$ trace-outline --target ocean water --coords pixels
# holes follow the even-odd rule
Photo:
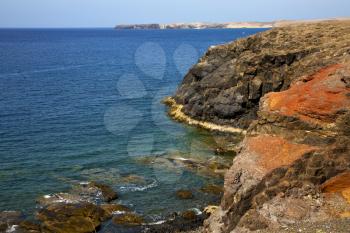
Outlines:
[[[153,220],[159,220],[170,213],[191,208],[201,208],[213,200],[213,196],[197,191],[208,182],[222,184],[222,178],[197,173],[163,158],[194,158],[200,161],[214,157],[214,150],[217,142],[211,133],[175,122],[167,117],[165,107],[160,103],[161,99],[174,92],[189,68],[202,56],[209,46],[220,44],[261,31],[265,29],[209,30],[180,30],[118,31],[111,29],[2,29],[0,33],[0,210],[21,210],[30,215],[37,207],[36,200],[43,195],[69,191],[71,187],[85,181],[99,181],[110,185],[121,195],[117,201],[129,206],[135,211]],[[180,188],[193,190],[195,196],[195,200],[178,200],[173,193]],[[157,163],[148,163],[144,160],[150,156],[156,156]]]

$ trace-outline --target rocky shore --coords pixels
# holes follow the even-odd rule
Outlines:
[[[164,101],[170,106],[169,113],[175,119],[213,130],[228,131],[239,128],[246,133],[231,167],[225,176],[224,195],[220,205],[205,222],[204,227],[195,231],[212,233],[257,232],[349,232],[350,226],[350,62],[350,20],[295,24],[271,30],[224,45],[213,46],[187,74],[174,96]]]
[[[154,167],[182,169],[204,176],[225,177],[225,185],[207,184],[195,191],[186,189],[174,190],[174,196],[179,200],[193,200],[199,192],[211,196],[214,204],[202,210],[190,209],[172,215],[165,221],[149,222],[131,206],[126,206],[118,202],[120,195],[107,183],[94,181],[75,183],[69,191],[41,196],[37,201],[38,208],[33,218],[28,218],[18,211],[0,211],[0,232],[21,232],[29,233],[54,232],[61,233],[82,232],[157,232],[227,233],[256,232],[332,232],[347,233],[350,228],[350,21],[326,21],[324,22],[295,24],[271,30],[224,45],[213,46],[189,72],[175,94],[163,101],[169,106],[169,116],[182,122],[215,131],[217,143],[228,136],[221,136],[221,132],[230,133],[232,142],[242,137],[239,147],[221,145],[214,150],[212,158],[189,158],[171,154],[139,158],[139,163],[150,164]],[[133,175],[119,178],[118,182],[146,182],[140,177]]]

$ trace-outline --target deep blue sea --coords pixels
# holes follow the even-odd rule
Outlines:
[[[69,191],[72,185],[87,181],[99,181],[110,185],[121,195],[117,201],[129,206],[135,211],[152,219],[160,219],[170,213],[190,208],[201,208],[210,202],[211,196],[197,191],[206,183],[223,183],[221,178],[202,175],[166,162],[163,157],[195,158],[205,160],[214,156],[215,141],[209,132],[180,124],[168,118],[165,107],[160,103],[162,98],[174,92],[188,70],[210,46],[220,44],[264,30],[259,29],[211,30],[151,30],[119,31],[111,29],[4,29],[0,31],[0,210],[21,210],[28,214],[33,213],[37,205],[36,200],[43,195]],[[178,200],[173,193],[180,188],[194,190],[195,200]],[[158,156],[159,163],[146,163],[143,159],[149,156]],[[130,177],[138,176],[138,181],[130,181]]]

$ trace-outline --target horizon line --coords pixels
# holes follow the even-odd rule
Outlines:
[[[22,26],[16,26],[14,27],[10,26],[0,27],[0,29],[107,29],[112,28],[112,29],[119,25],[146,25],[157,24],[161,25],[178,24],[194,24],[198,23],[211,24],[218,24],[241,23],[272,23],[288,21],[291,22],[311,22],[316,21],[339,20],[350,20],[350,16],[338,16],[336,17],[317,18],[307,19],[279,19],[267,21],[238,21],[216,22],[197,21],[187,22],[183,22],[161,23],[119,23],[112,26],[57,26]]]

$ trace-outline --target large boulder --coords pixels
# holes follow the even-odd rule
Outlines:
[[[36,215],[37,219],[41,221],[41,228],[43,232],[70,233],[74,232],[77,233],[87,233],[94,232],[100,225],[102,221],[106,220],[110,215],[100,207],[93,204],[85,202],[86,203],[61,203],[53,204],[39,211]]]

